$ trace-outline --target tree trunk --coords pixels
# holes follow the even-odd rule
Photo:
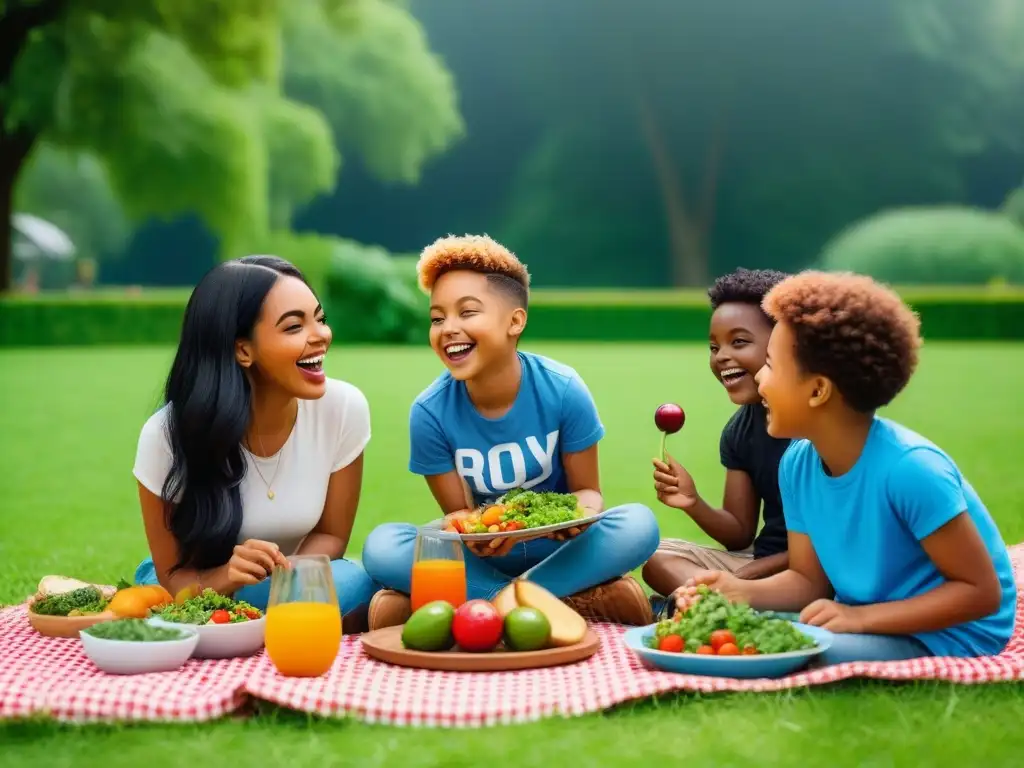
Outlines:
[[[707,164],[703,178],[701,199],[696,206],[688,204],[683,193],[680,171],[674,162],[669,147],[653,109],[645,97],[639,95],[637,104],[641,129],[647,145],[658,181],[664,206],[672,261],[671,278],[674,287],[708,285],[710,270],[711,234],[715,217],[720,162],[724,141],[724,112],[716,122],[707,158]]]
[[[8,124],[7,102],[12,76],[18,57],[34,31],[57,20],[68,6],[67,0],[39,0],[28,4],[16,2],[4,3],[0,16],[0,95],[0,156],[0,293],[9,291],[12,280],[12,221],[14,191],[18,175],[37,137],[37,132],[26,127]]]
[[[705,285],[708,273],[704,224],[693,215],[686,204],[679,172],[674,162],[659,123],[648,100],[640,95],[637,104],[641,129],[649,151],[661,193],[666,221],[671,257],[671,280],[674,287]]]
[[[7,87],[17,59],[33,31],[58,19],[68,6],[68,0],[40,0],[36,2],[25,4],[15,1],[4,3],[0,12],[0,84]]]
[[[11,289],[13,268],[12,237],[13,232],[12,221],[15,185],[20,171],[35,141],[35,136],[25,131],[7,135],[0,130],[0,293],[5,293]]]

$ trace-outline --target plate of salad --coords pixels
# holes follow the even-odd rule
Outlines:
[[[197,628],[199,640],[194,653],[195,657],[212,659],[250,656],[263,648],[265,633],[265,615],[261,610],[243,601],[238,601],[207,588],[197,594],[154,609],[148,621],[158,626],[169,627],[188,625]]]
[[[572,494],[513,489],[491,503],[484,505],[468,515],[456,517],[450,516],[434,521],[427,526],[458,535],[463,541],[488,541],[498,538],[518,538],[550,533],[588,525],[603,517],[606,512],[592,513],[579,505],[577,497]]]
[[[829,631],[783,618],[772,612],[755,611],[749,605],[732,603],[719,593],[701,585],[697,599],[686,611],[652,625],[629,629],[624,636],[623,641],[637,656],[656,668],[686,674],[744,679],[777,678],[797,671],[831,646],[833,635]]]

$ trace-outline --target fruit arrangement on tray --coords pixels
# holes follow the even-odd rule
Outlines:
[[[123,580],[116,586],[94,584],[63,576],[47,575],[39,583],[36,593],[28,599],[28,616],[30,625],[41,634],[54,637],[78,637],[82,630],[98,623],[119,618],[146,618],[152,608],[171,602],[172,598],[161,586],[130,585]]]
[[[545,589],[529,581],[519,580],[509,585],[491,602],[481,599],[469,601],[456,608],[446,601],[435,601],[423,606],[413,613],[402,629],[401,642],[406,649],[429,652],[461,651],[471,653],[487,653],[497,651],[529,652],[552,648],[564,648],[583,642],[588,630],[586,621],[574,610]]]

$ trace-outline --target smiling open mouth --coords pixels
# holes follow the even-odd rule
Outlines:
[[[316,373],[322,372],[323,366],[324,354],[320,354],[297,361],[297,365],[305,371]]]
[[[723,384],[727,387],[733,386],[742,380],[747,375],[747,371],[741,368],[731,368],[722,371],[720,375]]]
[[[475,343],[455,343],[444,346],[444,351],[447,358],[453,362],[458,362],[466,358],[472,351],[475,347]]]

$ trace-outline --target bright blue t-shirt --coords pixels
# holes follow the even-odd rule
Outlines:
[[[562,454],[583,451],[598,442],[605,433],[591,394],[581,378],[572,368],[536,354],[519,352],[522,374],[520,389],[510,410],[499,418],[484,418],[469,399],[465,383],[455,379],[446,371],[418,396],[411,407],[410,420],[411,456],[408,469],[419,475],[436,475],[455,470],[465,479],[477,504],[485,503],[516,487],[540,491],[569,492],[562,461]]]
[[[850,471],[836,478],[827,474],[816,450],[808,440],[795,441],[781,460],[779,479],[788,530],[806,534],[835,590],[837,602],[854,606],[902,600],[924,594],[945,582],[920,542],[961,513],[969,514],[992,558],[1003,593],[999,609],[987,617],[940,631],[915,635],[934,655],[964,657],[995,655],[1002,651],[1013,633],[1017,592],[1008,551],[996,526],[979,496],[944,452],[925,438],[887,419],[875,418],[860,458]]]

